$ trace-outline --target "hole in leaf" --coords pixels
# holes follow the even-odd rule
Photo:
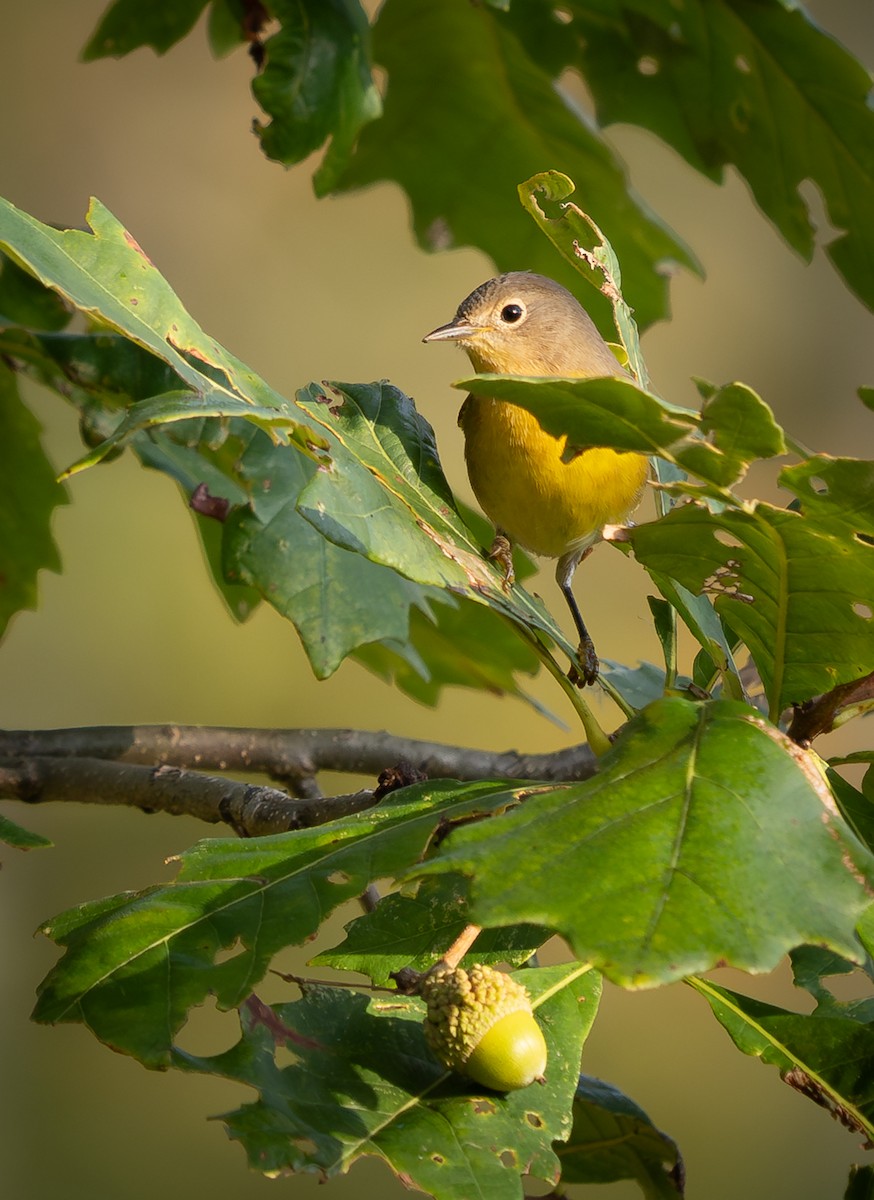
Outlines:
[[[209,997],[202,1004],[190,1010],[185,1024],[174,1037],[174,1043],[182,1051],[192,1055],[209,1057],[224,1052],[239,1033],[239,1026],[236,1022],[234,1013],[219,1012],[214,997]]]
[[[281,1069],[297,1065],[301,1062],[300,1056],[288,1042],[280,1042],[276,1044],[274,1052],[274,1059],[277,1069]]]
[[[815,232],[816,245],[821,246],[826,246],[845,232],[845,228],[832,220],[821,189],[814,180],[807,178],[800,182],[797,189],[799,194],[809,209],[809,218]],[[821,485],[827,487],[822,480],[816,480],[816,484]]]
[[[347,873],[340,871],[334,871],[327,878],[327,882],[338,885],[348,884],[350,881],[350,877]]]
[[[714,532],[715,539],[721,544],[730,548],[742,548],[742,542],[729,532],[723,529],[716,529]]]
[[[318,1149],[317,1144],[311,1139],[303,1136],[291,1137],[291,1144],[302,1153],[308,1157],[314,1156]]]
[[[637,61],[637,68],[640,74],[646,76],[654,76],[660,71],[660,63],[654,56],[648,55],[644,55]]]
[[[526,1112],[525,1118],[529,1125],[538,1129],[543,1127],[543,1121],[538,1114],[531,1112]]]
[[[566,25],[572,21],[573,15],[570,10],[560,7],[556,7],[553,11],[553,16],[555,20],[561,24]]]
[[[473,1102],[473,1110],[476,1115],[491,1115],[496,1111],[496,1107],[494,1103],[484,1098],[480,1098]]]
[[[870,605],[860,602],[855,602],[852,606],[856,615],[866,620],[870,620],[874,615],[874,611]]]
[[[515,1168],[518,1164],[518,1156],[514,1150],[510,1149],[505,1149],[500,1156],[500,1160],[503,1166],[510,1168],[511,1167]]]
[[[735,57],[734,64],[738,71],[744,74],[750,74],[752,71],[752,67],[748,59],[743,54],[739,54]]]
[[[749,129],[751,112],[749,104],[743,100],[737,99],[730,106],[729,112],[731,121],[734,126],[739,132],[744,133]]]
[[[214,955],[214,964],[219,965],[232,959],[245,952],[246,948],[238,936],[229,947],[220,948]]]
[[[438,1165],[444,1165],[445,1161],[444,1157],[439,1154],[435,1153],[431,1155],[431,1161]]]
[[[724,565],[717,568],[704,583],[704,590],[748,603],[754,603],[754,596],[740,591],[740,563],[735,559],[727,559]]]
[[[816,476],[811,476],[808,481],[812,490],[816,493],[821,495],[828,494],[829,490],[829,487],[826,481],[820,477]]]

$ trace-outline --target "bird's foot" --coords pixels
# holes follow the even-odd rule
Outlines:
[[[568,672],[568,678],[575,686],[582,688],[588,685],[592,685],[596,682],[599,671],[599,661],[591,638],[587,638],[581,642],[578,651],[579,665],[573,662]]]
[[[501,533],[497,533],[487,554],[488,558],[496,563],[503,573],[503,590],[508,592],[515,580],[515,575],[512,557],[512,545],[508,537]]]

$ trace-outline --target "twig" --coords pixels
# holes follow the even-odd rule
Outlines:
[[[0,798],[15,799],[34,804],[56,801],[124,805],[150,812],[161,811],[175,815],[189,815],[211,823],[225,822],[241,836],[258,836],[318,825],[367,809],[377,802],[372,791],[308,800],[295,799],[274,788],[243,783],[168,766],[148,767],[136,764],[111,762],[94,758],[33,756],[25,760],[0,762]]]

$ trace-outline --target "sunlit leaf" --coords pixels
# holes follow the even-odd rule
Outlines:
[[[874,861],[844,824],[814,763],[752,709],[729,700],[698,704],[671,697],[654,703],[630,722],[601,763],[600,774],[585,782],[521,795],[508,790],[505,801],[524,800],[500,818],[460,826],[441,842],[437,855],[414,874],[461,873],[469,878],[471,919],[488,927],[528,921],[554,928],[567,938],[580,960],[590,961],[623,986],[644,986],[676,979],[721,961],[751,971],[770,971],[790,947],[819,942],[856,961],[862,952],[853,929],[868,900],[863,874],[870,875]]]
[[[298,508],[327,539],[389,567],[418,583],[443,588],[483,604],[523,625],[546,634],[573,659],[575,650],[540,602],[518,585],[506,589],[500,570],[488,562],[460,516],[439,465],[432,429],[400,390],[384,383],[367,385],[331,384],[331,397],[314,385],[297,397],[309,423],[322,428],[346,450],[345,458],[335,450],[331,460],[339,466],[319,471],[301,495]]]
[[[309,940],[336,906],[360,894],[372,879],[395,876],[418,860],[441,817],[490,810],[495,784],[458,786],[443,784],[410,788],[390,795],[379,806],[325,826],[266,838],[204,840],[180,856],[179,881],[73,908],[42,927],[45,933],[67,949],[65,955],[41,985],[34,1018],[44,1023],[84,1022],[100,1040],[153,1066],[166,1064],[174,1038],[185,1021],[188,1010],[213,993],[222,1008],[238,1005],[263,976],[277,950]]]
[[[55,230],[0,199],[0,247],[21,265],[79,309],[152,352],[172,369],[183,386],[197,395],[274,410],[277,420],[297,417],[293,407],[237,359],[201,330],[135,240],[100,202],[93,199],[87,218],[92,231]]]
[[[692,411],[668,405],[627,378],[578,379],[549,377],[540,378],[487,374],[460,379],[454,387],[518,405],[535,414],[543,428],[557,437],[567,436],[569,450],[579,451],[594,446],[608,446],[614,449],[654,455],[714,486],[717,494],[743,477],[748,465],[761,457],[769,457],[785,452],[782,432],[768,407],[752,390],[738,383],[719,390],[707,401],[700,417]]]
[[[391,974],[406,966],[422,971],[431,967],[469,923],[465,884],[461,879],[439,878],[424,880],[414,894],[396,893],[384,896],[372,911],[357,918],[346,926],[346,939],[335,948],[322,952],[312,960],[313,965],[326,965],[342,970],[363,972],[377,985],[388,985]],[[521,965],[549,938],[550,931],[529,924],[482,931],[462,965],[475,963]]]
[[[869,1026],[845,1017],[797,1014],[731,991],[703,979],[693,979],[690,984],[708,1001],[714,1014],[740,1050],[778,1068],[783,1081],[822,1107],[853,1133],[871,1139],[874,1134],[874,1043]]]
[[[661,521],[636,527],[630,534],[636,557],[650,570],[673,578],[695,593],[705,589],[715,596],[715,608],[747,646],[760,673],[772,719],[788,705],[801,702],[874,670],[874,640],[871,629],[871,614],[874,609],[874,547],[849,537],[836,521],[832,527],[760,501],[743,511],[710,512],[703,506],[688,504],[677,507]]]
[[[597,290],[608,298],[612,305],[614,323],[629,367],[635,379],[645,389],[648,385],[648,373],[641,353],[637,326],[630,307],[622,295],[622,284],[619,260],[610,243],[592,219],[570,199],[575,190],[575,183],[560,171],[550,170],[536,175],[519,185],[518,192],[523,205],[560,252]]]

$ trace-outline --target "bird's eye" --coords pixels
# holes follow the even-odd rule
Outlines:
[[[513,324],[519,321],[524,315],[524,309],[519,303],[511,303],[504,306],[500,313],[502,321],[509,324]]]

